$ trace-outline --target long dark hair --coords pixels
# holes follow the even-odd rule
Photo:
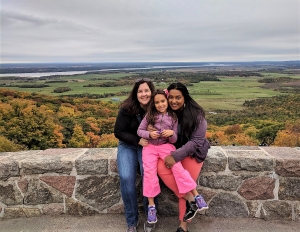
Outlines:
[[[154,97],[159,94],[161,94],[165,96],[168,105],[167,110],[167,111],[169,115],[173,120],[174,123],[177,119],[177,117],[174,111],[169,107],[167,94],[166,93],[164,90],[158,89],[154,92],[154,93],[152,97],[147,111],[147,115],[146,117],[148,124],[154,125],[156,120],[157,116],[160,112],[158,112],[155,106]]]
[[[177,114],[181,113],[183,114],[183,118],[181,124],[181,132],[180,136],[183,138],[184,135],[187,139],[189,139],[191,135],[205,116],[205,112],[203,108],[194,100],[191,97],[186,86],[183,84],[179,82],[175,83],[172,83],[167,89],[170,93],[170,90],[174,89],[179,90],[182,94],[184,98],[184,104],[183,109],[179,109],[177,113]]]
[[[154,94],[155,88],[153,84],[150,79],[147,78],[145,79],[136,80],[136,81],[131,92],[130,93],[129,97],[122,102],[120,106],[120,108],[123,108],[128,114],[132,115],[136,115],[140,113],[141,108],[140,103],[137,98],[137,94],[139,86],[144,83],[147,83],[148,87],[149,86],[151,93],[152,96]]]

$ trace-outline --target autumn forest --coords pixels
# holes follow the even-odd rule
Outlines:
[[[71,94],[58,95],[54,90],[52,94],[44,94],[37,91],[25,91],[14,88],[18,83],[17,81],[10,86],[6,84],[1,86],[0,91],[0,152],[10,151],[72,147],[116,147],[118,142],[113,133],[114,125],[120,102],[129,93],[130,85],[125,92],[124,84],[131,84],[132,75],[127,75],[110,80],[103,79],[94,83],[100,88],[100,83],[105,84],[106,94],[111,85],[118,86],[119,90],[111,91],[111,94],[103,96]],[[175,80],[183,82],[191,88],[191,94],[197,101],[204,94],[209,102],[211,95],[219,95],[211,91],[201,90],[200,87],[195,88],[199,83],[205,86],[205,82],[215,83],[222,82],[225,77],[244,74],[241,78],[250,78],[255,76],[255,83],[259,84],[261,88],[266,88],[273,91],[278,91],[272,96],[249,99],[235,100],[234,104],[240,104],[238,109],[222,108],[209,109],[204,106],[207,111],[206,115],[209,125],[207,133],[207,137],[212,145],[287,146],[293,147],[300,146],[300,84],[299,69],[293,69],[292,73],[285,73],[274,77],[266,76],[262,70],[235,73],[229,72],[225,73],[207,72],[203,73],[195,72],[188,74],[182,70],[171,76],[166,72],[136,74],[134,78],[146,76],[155,80],[156,87],[166,87],[177,76]],[[63,88],[68,87],[68,81],[62,81],[62,77],[55,77],[56,82]]]

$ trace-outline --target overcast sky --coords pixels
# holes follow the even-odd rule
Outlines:
[[[269,61],[300,60],[300,0],[0,0],[1,4],[1,63],[34,62],[141,62],[145,61],[212,62],[239,61]]]

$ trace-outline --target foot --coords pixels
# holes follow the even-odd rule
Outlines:
[[[126,232],[137,232],[136,226],[128,226],[128,227]]]
[[[180,226],[179,228],[177,228],[176,232],[190,232],[187,230],[188,231],[183,230]]]
[[[155,224],[157,221],[156,212],[156,208],[154,206],[150,206],[149,208],[148,206],[148,211],[147,222],[150,224]]]
[[[144,224],[144,232],[154,232],[155,229],[155,225],[157,224],[153,223],[155,224],[151,224],[146,221]]]
[[[190,219],[194,218],[198,211],[198,209],[197,205],[195,201],[191,201],[193,202],[187,202],[187,206],[185,214],[183,220],[184,221],[186,222],[192,220]],[[180,226],[179,228],[181,228]]]
[[[204,199],[201,195],[199,195],[195,197],[195,201],[197,205],[198,209],[198,211],[200,211],[208,209],[208,205],[206,203]]]

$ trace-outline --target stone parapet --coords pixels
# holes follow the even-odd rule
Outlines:
[[[0,153],[0,218],[31,217],[46,215],[58,215],[62,214],[77,215],[89,215],[103,213],[123,213],[123,204],[119,186],[120,182],[118,174],[116,158],[117,148],[94,149],[80,148],[33,150],[29,151]],[[285,147],[214,146],[209,151],[208,156],[204,163],[202,171],[197,181],[197,189],[204,197],[209,205],[209,209],[201,213],[216,217],[254,217],[268,220],[277,219],[300,221],[300,149]],[[159,214],[177,216],[177,197],[161,182],[162,191],[159,197]],[[140,209],[142,212],[142,197],[141,176],[136,183],[139,196]]]

